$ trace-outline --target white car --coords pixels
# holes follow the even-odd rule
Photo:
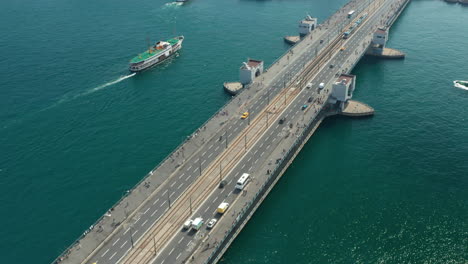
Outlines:
[[[217,219],[212,219],[208,222],[207,227],[209,229],[213,228],[213,226],[217,223]]]
[[[186,230],[190,228],[193,222],[193,220],[191,219],[189,219],[184,223],[183,228],[185,230]]]

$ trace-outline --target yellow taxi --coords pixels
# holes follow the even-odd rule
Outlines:
[[[241,119],[245,119],[249,116],[249,112],[244,112],[241,117]]]

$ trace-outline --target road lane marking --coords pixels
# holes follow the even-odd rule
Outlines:
[[[105,256],[108,252],[110,249],[107,249],[101,256],[101,258]]]
[[[171,189],[176,183],[176,181],[175,181],[170,185]]]
[[[192,167],[192,165],[190,165],[187,169],[188,172]]]
[[[177,189],[179,190],[183,185],[182,182],[178,187]]]
[[[184,238],[185,237],[181,237],[181,238],[178,242],[179,245],[181,242]]]
[[[164,196],[168,191],[167,188],[163,193],[162,195]]]
[[[182,173],[179,177],[180,180],[184,175],[186,173]]]
[[[123,248],[126,244],[128,241],[125,241],[121,246],[120,248]]]
[[[205,160],[200,164],[202,165],[207,161]]]
[[[181,256],[182,252],[180,252],[176,258],[176,260]]]
[[[214,153],[209,153],[211,154],[208,156],[208,160],[213,154]]]
[[[115,256],[117,252],[113,252],[115,253],[108,259],[110,260]]]
[[[159,198],[157,199],[153,202],[153,206],[154,205],[159,201]]]
[[[146,214],[149,210],[151,208],[147,208],[143,214]]]
[[[121,239],[119,238],[111,245],[113,246]],[[130,229],[127,229],[127,231],[125,231],[124,236],[128,231]]]
[[[198,168],[195,168],[193,171],[194,173],[197,172]]]
[[[219,147],[218,145],[215,149],[216,152],[219,148]]]
[[[169,254],[170,256],[172,254],[175,248],[172,248],[172,249]]]
[[[170,196],[169,197],[173,196],[175,193],[176,192],[172,192]]]
[[[154,215],[158,210],[156,209],[151,215],[152,218]]]
[[[148,219],[144,221],[142,225],[142,226],[146,224],[148,221]]]
[[[139,230],[136,230],[132,235],[132,236],[136,236],[134,235],[139,232]]]

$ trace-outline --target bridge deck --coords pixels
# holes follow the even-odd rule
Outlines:
[[[375,1],[369,6],[366,0],[355,0],[343,7],[310,35],[296,45],[269,68],[267,72],[259,77],[196,131],[148,175],[91,228],[89,233],[83,236],[66,251],[56,262],[70,263],[180,263],[194,256],[194,262],[203,263],[207,260],[215,260],[216,255],[229,245],[225,240],[245,215],[271,181],[273,173],[280,171],[282,164],[303,144],[313,127],[321,122],[322,114],[336,74],[349,72],[365,52],[374,30],[406,0],[385,0]],[[201,216],[206,220],[214,217],[220,219],[213,230],[181,232],[181,225],[187,218]],[[358,13],[369,12],[370,16],[349,39],[343,40],[340,36],[350,22],[346,17],[347,12],[354,8]],[[246,192],[233,192],[235,183],[242,172],[252,173],[253,181],[249,184]],[[213,212],[221,201],[229,201],[231,206],[223,217]],[[223,178],[228,184],[222,190],[216,187]],[[326,87],[322,92],[316,88],[320,82],[326,82]],[[249,119],[240,119],[240,113],[250,111]],[[312,89],[304,89],[307,82],[312,82]],[[281,118],[286,118],[284,125],[277,122]],[[344,44],[347,50],[339,51]],[[330,63],[337,66],[329,68]]]

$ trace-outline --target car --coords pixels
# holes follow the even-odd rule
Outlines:
[[[305,104],[301,107],[301,110],[305,110],[308,106],[309,105]]]
[[[345,47],[341,47],[340,50],[340,51],[344,51],[346,48]]]
[[[245,119],[249,116],[249,112],[244,112],[241,117],[241,119]]]
[[[283,124],[285,122],[286,118],[284,117],[280,119],[278,123],[281,124]]]
[[[186,230],[190,228],[193,222],[193,220],[191,219],[189,219],[184,223],[183,228],[185,230]]]
[[[320,44],[324,43],[323,42],[323,40],[320,40]]]
[[[310,89],[312,86],[312,82],[309,82],[306,86],[307,89]]]
[[[224,187],[227,183],[227,181],[226,180],[222,180],[219,185],[219,188],[224,188]]]
[[[312,97],[309,97],[308,100],[309,103],[311,103],[313,99]]]
[[[212,219],[208,222],[207,227],[209,229],[213,228],[216,223],[217,223],[217,219],[213,219],[215,218]]]
[[[318,88],[321,90],[324,89],[325,85],[325,83],[320,83]]]
[[[334,68],[334,66],[335,65],[331,64],[330,63],[329,68]]]

